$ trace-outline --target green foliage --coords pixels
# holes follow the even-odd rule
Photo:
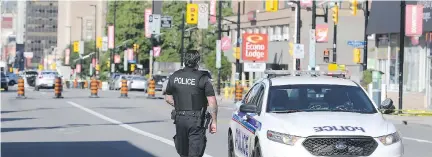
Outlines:
[[[363,72],[363,76],[361,81],[361,85],[365,88],[367,88],[368,84],[370,84],[372,81],[372,71],[374,71],[369,69],[364,71]]]
[[[81,72],[83,75],[84,76],[88,76],[89,74],[89,68],[92,61],[91,58],[92,58],[91,56],[83,60],[83,64],[81,67]],[[85,42],[84,43],[84,52],[83,56],[90,54],[91,52],[95,52],[95,42],[93,41],[87,41]],[[74,69],[76,68],[76,64],[78,64],[80,63],[79,58],[79,53],[77,52],[71,52],[70,55],[70,62],[69,62],[72,69]],[[70,50],[73,50],[73,48],[70,44]],[[78,59],[75,63],[74,59],[75,60]]]

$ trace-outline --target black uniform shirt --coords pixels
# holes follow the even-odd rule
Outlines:
[[[198,88],[199,87],[200,89],[204,89],[205,95],[206,96],[215,96],[214,88],[213,87],[210,81],[210,80],[209,76],[205,75],[199,80]],[[171,81],[168,81],[166,89],[166,94],[169,95],[173,95],[174,92],[175,94],[176,89],[171,85],[170,84]],[[183,69],[186,71],[193,71],[194,69],[186,67]]]

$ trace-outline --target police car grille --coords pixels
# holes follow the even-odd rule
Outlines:
[[[309,137],[303,142],[303,146],[312,154],[316,156],[368,156],[372,154],[375,150],[379,144],[371,137],[365,137],[361,136],[359,137]]]

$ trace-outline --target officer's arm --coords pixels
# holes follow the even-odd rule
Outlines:
[[[172,94],[173,89],[171,85],[170,84],[171,81],[169,80],[167,84],[166,91],[165,90],[166,94],[165,97],[165,101],[172,106],[174,106],[174,100]]]
[[[218,107],[215,95],[214,89],[208,77],[206,79],[202,79],[204,80],[203,85],[204,83],[205,94],[207,98],[208,102],[208,110],[212,116],[212,120],[214,124],[215,122],[216,124],[217,120]]]

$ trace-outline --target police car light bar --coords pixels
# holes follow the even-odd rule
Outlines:
[[[295,76],[302,76],[306,75],[317,76],[323,75],[324,76],[337,76],[344,75],[347,73],[340,71],[329,72],[319,71],[310,70],[306,71],[300,71],[282,70],[266,70],[263,72],[269,76],[266,77],[270,78],[268,77],[286,76],[294,75]]]

